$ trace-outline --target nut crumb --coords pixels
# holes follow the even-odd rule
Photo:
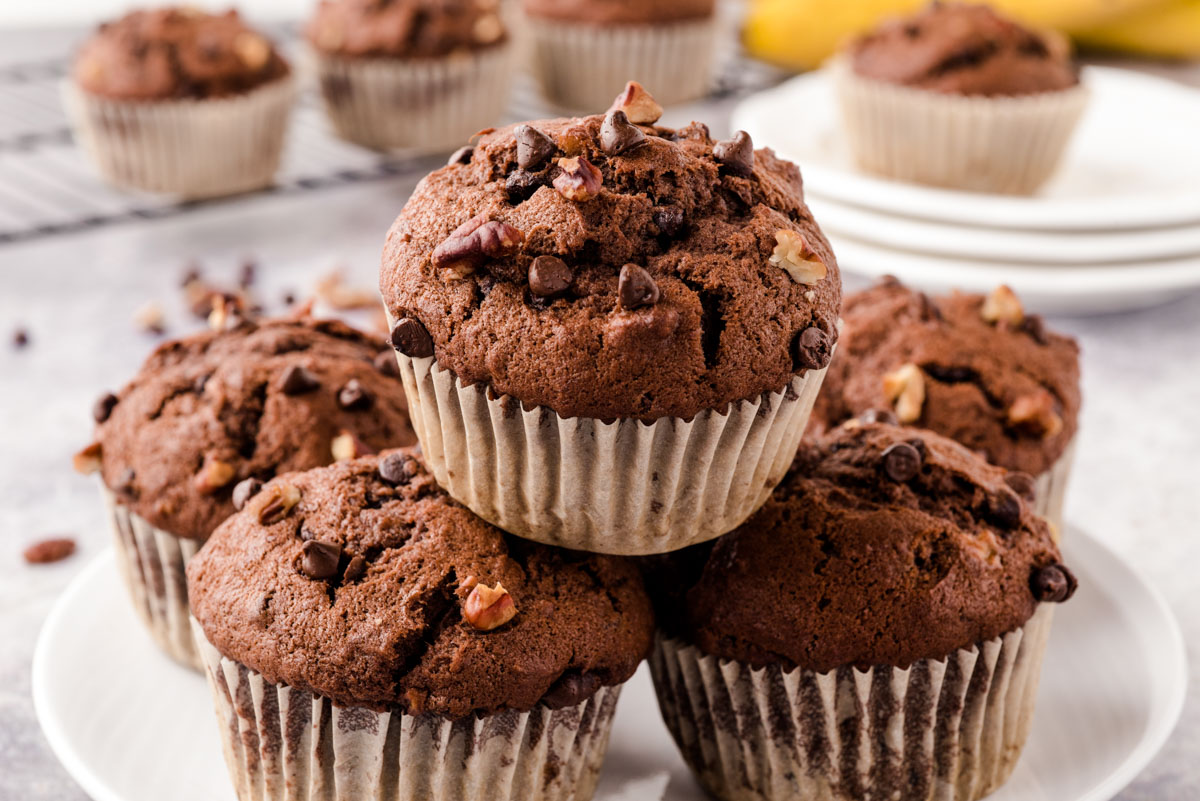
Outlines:
[[[102,445],[98,442],[93,442],[84,448],[73,456],[73,468],[82,475],[90,475],[100,471],[102,464]]]

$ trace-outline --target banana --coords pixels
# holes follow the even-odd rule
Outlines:
[[[1080,44],[1101,49],[1125,51],[1146,55],[1181,59],[1200,58],[1200,0],[1174,0],[1165,6],[1154,8],[1122,18],[1114,22],[1075,32],[1075,38]]]

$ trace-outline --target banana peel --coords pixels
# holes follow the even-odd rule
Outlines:
[[[1123,17],[1114,22],[1080,30],[1074,33],[1076,41],[1089,48],[1125,52],[1157,57],[1181,59],[1200,59],[1200,0],[1173,0],[1165,5]]]

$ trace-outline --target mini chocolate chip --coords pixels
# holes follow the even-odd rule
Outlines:
[[[281,382],[281,388],[285,395],[294,396],[314,391],[320,386],[320,382],[311,372],[301,365],[291,365],[285,369]]]
[[[475,149],[471,146],[463,146],[456,150],[449,158],[446,166],[468,164],[471,160]]]
[[[607,155],[616,156],[642,145],[647,141],[647,137],[641,129],[629,122],[625,113],[620,110],[613,110],[606,114],[600,129],[599,141],[601,150]]]
[[[860,414],[857,419],[864,423],[881,423],[898,426],[899,422],[894,412],[888,409],[870,409]]]
[[[118,397],[112,393],[105,393],[97,399],[93,407],[93,418],[98,423],[103,423],[108,419],[119,401]]]
[[[1036,483],[1033,477],[1027,473],[1019,471],[1011,471],[1005,477],[1005,481],[1008,486],[1028,501],[1034,501],[1036,494]]]
[[[399,377],[400,373],[399,366],[393,351],[389,350],[385,350],[377,354],[373,361],[374,366],[381,374],[391,377]]]
[[[751,138],[745,131],[738,131],[731,140],[718,141],[713,148],[713,158],[730,172],[743,177],[749,177],[752,173],[755,159],[753,143]]]
[[[634,264],[625,264],[620,270],[618,289],[618,298],[621,307],[628,310],[656,304],[660,297],[660,291],[652,276],[643,268]]]
[[[415,461],[410,455],[400,452],[393,452],[388,454],[379,462],[378,471],[381,478],[386,482],[394,486],[406,484],[418,473],[418,466]]]
[[[653,213],[653,220],[663,236],[674,237],[682,230],[685,224],[685,219],[683,210],[677,206],[669,205],[656,208]]]
[[[1020,324],[1020,329],[1026,333],[1039,345],[1045,345],[1049,344],[1049,338],[1045,326],[1043,318],[1039,315],[1026,315]]]
[[[881,463],[885,474],[895,482],[905,482],[916,476],[921,466],[921,456],[917,449],[908,443],[895,443],[883,451]]]
[[[1010,492],[1001,492],[990,499],[988,507],[988,519],[997,526],[1007,530],[1015,529],[1020,525],[1021,517],[1021,503],[1018,497]]]
[[[373,400],[372,396],[361,384],[357,379],[351,379],[339,390],[337,398],[340,407],[347,410],[362,410],[370,407]]]
[[[337,575],[342,546],[336,543],[327,543],[316,540],[308,540],[302,546],[301,551],[302,557],[300,567],[301,572],[310,578],[318,580],[328,579]]]
[[[505,184],[505,190],[508,201],[513,204],[518,204],[532,197],[541,186],[546,185],[546,176],[542,173],[537,173],[521,170],[517,170],[506,177]]]
[[[557,149],[555,142],[543,133],[529,125],[520,125],[514,130],[517,146],[517,166],[523,170],[534,170],[539,169],[546,164]]]
[[[389,340],[394,349],[414,359],[428,357],[434,355],[434,347],[433,342],[427,330],[419,321],[414,318],[405,317],[400,319],[392,329]]]
[[[30,336],[27,330],[23,328],[18,328],[14,330],[12,337],[12,343],[15,348],[21,349],[27,346],[30,341]]]
[[[818,327],[814,326],[805,329],[796,336],[793,343],[793,356],[794,366],[798,369],[820,369],[827,366],[831,358],[832,348],[828,335]]]
[[[355,581],[362,577],[366,572],[366,560],[360,555],[356,555],[349,560],[343,575],[344,581]]]
[[[542,255],[537,257],[531,262],[528,272],[529,290],[535,295],[541,297],[550,297],[563,292],[570,287],[574,277],[573,273],[566,263],[561,259],[551,255]]]
[[[236,510],[242,510],[248,501],[260,492],[263,486],[263,482],[256,478],[251,477],[238,482],[235,486],[232,493],[232,502]]]
[[[1040,602],[1060,603],[1070,599],[1076,591],[1078,584],[1076,577],[1066,566],[1057,563],[1032,570],[1030,581],[1030,588],[1035,599]]]

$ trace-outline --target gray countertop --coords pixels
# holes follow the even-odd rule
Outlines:
[[[0,246],[0,569],[0,800],[73,801],[86,797],[61,768],[39,731],[30,697],[30,663],[38,630],[58,594],[89,559],[109,545],[94,485],[70,471],[70,455],[89,440],[91,402],[102,390],[117,387],[135,370],[154,340],[133,325],[134,311],[150,300],[162,301],[172,335],[197,326],[185,313],[177,282],[187,259],[200,259],[210,275],[232,284],[243,259],[251,254],[260,265],[260,294],[270,305],[287,289],[303,291],[338,264],[352,283],[372,286],[383,234],[413,186],[410,176],[312,193],[242,199],[173,217]],[[1119,798],[1123,801],[1194,801],[1200,793],[1200,600],[1194,576],[1200,553],[1200,295],[1190,295],[1158,309],[1099,317],[1051,319],[1051,325],[1079,337],[1083,347],[1085,402],[1066,517],[1114,546],[1165,594],[1184,628],[1192,665],[1188,700],[1181,724],[1160,756]],[[56,533],[76,537],[80,553],[61,564],[31,568],[20,557],[25,544]],[[39,51],[39,37],[1,34],[5,58]],[[719,103],[698,113],[723,134],[729,108]],[[32,343],[20,351],[9,344],[16,326],[28,328]],[[1193,70],[1175,74],[1195,81]]]

